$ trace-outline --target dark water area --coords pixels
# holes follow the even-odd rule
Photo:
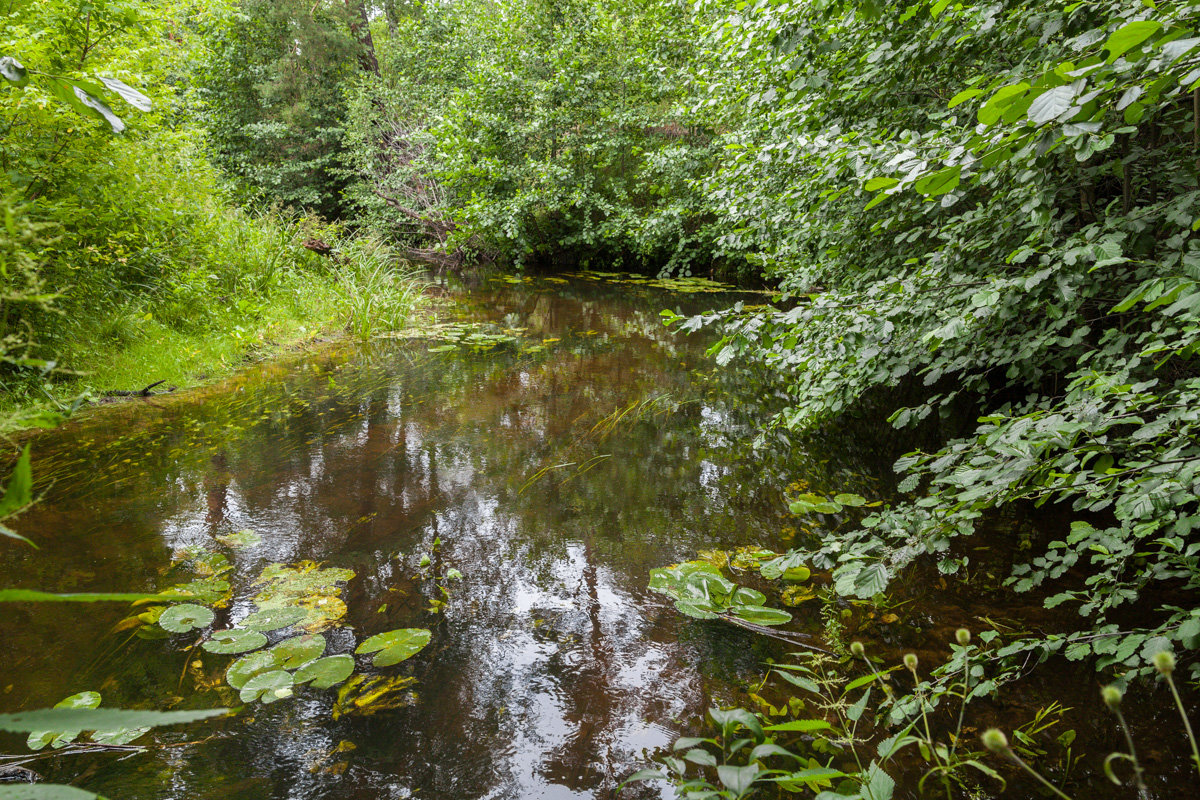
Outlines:
[[[172,565],[196,550],[222,552],[232,564],[233,599],[217,626],[245,617],[264,565],[310,560],[355,571],[343,593],[349,626],[330,633],[330,651],[348,652],[356,639],[400,627],[429,627],[433,642],[410,661],[378,672],[417,678],[401,707],[330,718],[336,689],[304,689],[272,705],[253,704],[234,719],[153,733],[141,741],[182,744],[120,761],[113,755],[79,756],[33,765],[51,779],[70,780],[114,798],[584,798],[608,796],[618,780],[741,684],[757,679],[770,647],[762,638],[729,626],[690,623],[645,587],[649,569],[693,557],[697,549],[780,542],[782,475],[747,455],[752,412],[725,388],[715,391],[702,341],[675,337],[662,326],[658,311],[667,306],[696,310],[729,302],[727,295],[688,296],[579,282],[487,286],[458,298],[458,313],[524,328],[521,345],[480,353],[397,339],[336,347],[252,368],[229,382],[194,393],[95,411],[34,442],[35,476],[46,497],[18,525],[41,549],[6,548],[0,584],[57,591],[158,591],[182,579]],[[0,696],[3,710],[44,707],[75,691],[99,690],[105,706],[184,708],[239,704],[221,677],[234,657],[189,650],[193,636],[146,642],[112,630],[129,612],[124,605],[10,605],[0,622],[5,661]],[[256,546],[227,548],[216,538],[248,528],[262,537]],[[461,580],[422,578],[421,555],[431,557],[426,574],[459,570]],[[439,614],[426,610],[434,599],[446,600]]]
[[[334,689],[301,688],[272,704],[250,703],[233,718],[150,732],[147,753],[72,755],[29,764],[48,780],[67,781],[117,800],[462,798],[608,798],[624,777],[683,734],[701,733],[704,711],[713,705],[753,707],[752,693],[783,703],[785,684],[763,681],[766,659],[786,657],[787,645],[722,623],[690,621],[646,587],[650,569],[695,557],[699,551],[753,545],[785,551],[803,525],[785,513],[784,489],[798,480],[814,491],[890,495],[898,443],[884,424],[841,422],[802,447],[749,448],[773,402],[771,388],[744,371],[714,368],[703,336],[680,337],[663,328],[658,312],[667,306],[690,314],[731,303],[730,294],[678,294],[645,285],[548,278],[488,283],[455,291],[442,319],[488,321],[517,337],[485,352],[424,339],[386,339],[329,346],[250,368],[233,379],[202,390],[95,410],[33,441],[35,481],[44,498],[15,526],[41,549],[4,545],[0,585],[54,591],[159,591],[199,576],[189,558],[211,552],[228,559],[231,599],[218,607],[214,629],[235,626],[252,610],[264,567],[315,562],[355,573],[340,589],[342,623],[323,632],[330,653],[349,653],[368,636],[399,628],[429,628],[433,639],[419,654],[395,666],[375,667],[359,655],[358,672],[400,681],[382,701],[349,707]],[[196,633],[147,640],[133,636],[125,604],[7,604],[0,616],[0,711],[46,707],[77,691],[98,691],[105,707],[198,708],[242,705],[224,674],[235,657],[198,650]],[[946,657],[956,627],[1055,630],[1061,621],[1034,598],[997,590],[1007,550],[976,553],[969,586],[919,567],[893,584],[890,609],[804,602],[785,630],[821,645],[832,626],[893,662],[912,650],[929,666]],[[1070,709],[1039,737],[1051,768],[1084,753],[1071,771],[1075,797],[1131,797],[1107,783],[1099,768],[1105,754],[1121,747],[1119,731],[1099,710],[1096,676],[1087,665],[1063,662],[1039,670],[994,701],[972,704],[966,735],[996,723],[1010,730],[1056,700]],[[1150,691],[1135,720],[1155,797],[1173,797],[1190,784],[1186,750],[1161,692]],[[992,541],[1003,542],[1060,523],[1045,515],[995,519]],[[918,797],[919,762],[898,762],[899,797]],[[24,738],[0,733],[0,752],[25,752]],[[672,791],[648,784],[621,797],[671,797]],[[1010,798],[1038,795],[1011,773]],[[1078,732],[1071,754],[1053,742],[1069,728]]]

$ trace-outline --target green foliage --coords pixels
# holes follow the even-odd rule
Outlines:
[[[763,0],[736,10],[717,3],[700,4],[711,23],[697,104],[725,130],[721,167],[706,180],[725,230],[720,246],[763,264],[784,290],[775,307],[734,309],[675,322],[682,331],[718,323],[725,335],[712,351],[719,364],[753,361],[778,372],[790,403],[774,424],[801,435],[855,406],[871,390],[903,384],[922,394],[916,403],[889,409],[898,429],[940,419],[951,433],[963,407],[978,409],[976,430],[896,462],[906,499],[843,524],[837,533],[796,552],[815,568],[832,570],[837,592],[863,599],[877,594],[916,558],[931,556],[944,574],[965,574],[970,557],[953,540],[974,534],[981,517],[1010,504],[1054,504],[1078,515],[1071,531],[1013,556],[1010,589],[1043,593],[1048,606],[1075,604],[1081,618],[1048,645],[1128,676],[1149,673],[1138,652],[1152,641],[1188,649],[1198,646],[1190,608],[1159,604],[1142,629],[1119,631],[1109,620],[1117,610],[1143,600],[1156,585],[1191,594],[1200,587],[1200,504],[1195,419],[1200,312],[1195,231],[1198,186],[1196,110],[1197,3],[885,4],[877,17],[850,6]],[[836,514],[837,501],[814,497],[796,500],[797,514]],[[1043,659],[1047,642],[1032,639],[1005,645]]]
[[[715,153],[711,130],[682,113],[696,30],[687,5],[650,0],[617,3],[606,0],[507,0],[425,5],[423,13],[375,36],[382,70],[378,81],[366,81],[353,105],[350,139],[361,182],[351,192],[381,226],[415,242],[426,241],[446,252],[485,253],[518,263],[562,265],[628,263],[640,268],[687,274],[709,263],[713,234],[704,204],[688,183],[711,166]]]
[[[294,0],[237,0],[228,14],[211,17],[200,28],[204,45],[194,75],[199,112],[213,144],[218,164],[245,180],[258,195],[281,204],[317,211],[330,218],[342,211],[343,139],[348,110],[346,96],[359,70],[360,45],[350,28],[358,12],[354,3],[320,0],[314,3]]]
[[[407,628],[395,630],[374,635],[363,642],[356,648],[355,653],[360,654],[374,653],[373,664],[378,667],[390,666],[408,659],[424,648],[431,640],[431,632],[426,629]]]
[[[669,567],[651,570],[648,588],[673,599],[678,610],[688,616],[700,619],[712,619],[731,616],[739,620],[758,625],[779,625],[791,621],[791,614],[782,610],[766,607],[766,596],[759,591],[736,585],[723,576],[720,569],[705,561],[691,561]]]

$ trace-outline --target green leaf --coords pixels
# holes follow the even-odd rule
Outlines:
[[[980,88],[970,88],[962,91],[952,97],[948,104],[948,108],[953,108],[961,104],[982,94],[984,90]]]
[[[9,479],[3,497],[0,501],[0,519],[4,519],[17,513],[32,503],[32,475],[30,455],[30,445],[26,444],[17,460]],[[24,537],[16,537],[27,541]]]
[[[748,622],[760,625],[778,625],[788,623],[792,618],[790,613],[777,609],[760,606],[743,606],[734,606],[730,612],[737,617]]]
[[[861,598],[870,598],[886,589],[889,578],[886,567],[878,562],[867,566],[858,573],[854,581],[855,595]]]
[[[961,167],[956,165],[943,169],[919,179],[913,186],[918,193],[929,196],[936,196],[948,193],[960,185]]]
[[[419,628],[409,628],[390,631],[372,636],[359,645],[354,652],[360,654],[377,653],[373,659],[373,665],[380,667],[390,666],[401,662],[413,656],[427,645],[431,639],[431,630]]]
[[[257,631],[238,629],[215,631],[209,639],[202,644],[202,648],[209,652],[217,654],[239,654],[260,648],[267,644],[267,636]]]
[[[282,670],[271,670],[253,676],[243,684],[239,695],[241,700],[247,703],[259,700],[265,704],[269,704],[292,695],[293,677],[289,672]]]
[[[1161,23],[1153,20],[1141,20],[1130,22],[1113,32],[1105,43],[1103,49],[1109,53],[1108,63],[1112,63],[1123,54],[1143,43],[1162,28]]]
[[[1034,98],[1027,111],[1028,118],[1035,124],[1040,125],[1054,120],[1066,113],[1072,106],[1077,93],[1069,84],[1052,88]]]
[[[800,732],[809,733],[817,731],[831,729],[831,724],[824,720],[810,719],[803,720],[795,720],[765,727],[764,730],[768,731],[789,732]]]
[[[119,709],[53,708],[0,714],[0,731],[26,733],[49,729],[67,730],[76,729],[83,731],[94,730],[108,730],[147,726],[154,727],[193,722],[225,714],[229,709],[222,708],[191,711],[147,711]]]
[[[241,657],[232,663],[226,671],[226,681],[232,688],[240,690],[253,677],[264,672],[276,669],[277,665],[273,654],[269,651],[257,651]]]
[[[899,181],[891,177],[875,177],[866,181],[864,185],[864,189],[872,192],[889,188],[898,185]]]
[[[212,610],[203,606],[189,603],[174,605],[163,611],[157,622],[165,630],[175,633],[184,633],[206,627],[214,621],[215,616]]]
[[[172,595],[136,593],[51,593],[34,590],[16,589],[0,589],[0,602],[135,602],[148,599],[160,600],[165,598],[169,599],[176,596]]]
[[[70,786],[57,784],[26,784],[22,785],[2,784],[0,788],[0,800],[107,800],[104,796]]]
[[[322,689],[329,688],[346,680],[352,673],[355,665],[353,657],[347,654],[339,654],[318,659],[302,666],[295,673],[295,684],[302,684],[311,682],[313,688]]]
[[[326,648],[326,641],[323,636],[315,635],[301,635],[282,641],[270,648],[269,652],[274,656],[276,663],[284,669],[295,669],[322,656]]]
[[[747,794],[751,789],[753,783],[763,770],[757,763],[743,766],[723,765],[717,767],[718,778],[723,785],[734,793],[735,797],[739,798]]]
[[[989,126],[996,123],[1010,106],[1025,96],[1029,88],[1029,83],[1021,82],[1016,84],[1003,87],[996,91],[993,95],[979,110],[977,115],[979,122]]]
[[[300,608],[285,606],[280,606],[257,611],[249,615],[239,623],[239,627],[261,631],[272,631],[287,628],[305,619],[308,615],[306,611]]]

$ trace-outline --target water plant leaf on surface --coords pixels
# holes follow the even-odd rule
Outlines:
[[[105,745],[126,745],[152,730],[147,726],[132,728],[123,728],[93,732],[90,737],[92,742]]]
[[[739,587],[724,577],[718,568],[706,561],[690,561],[673,566],[651,570],[648,588],[673,599],[677,610],[688,616],[699,619],[733,616],[746,622],[762,625],[780,625],[792,620],[789,612],[765,607],[766,598],[761,592],[745,587]]]
[[[240,699],[244,702],[252,702],[259,699],[265,704],[269,704],[293,694],[292,688],[294,681],[293,676],[287,671],[277,669],[255,675],[245,682],[240,691]]]
[[[232,663],[226,671],[226,680],[231,687],[240,690],[253,677],[261,673],[276,669],[277,665],[274,655],[269,651],[257,651],[241,657]]]
[[[312,687],[318,689],[326,689],[343,682],[352,674],[355,664],[353,657],[347,654],[340,654],[317,659],[302,666],[294,673],[295,684],[302,684],[311,682]]]
[[[272,655],[278,665],[284,669],[295,669],[319,658],[324,654],[326,647],[326,640],[320,635],[301,635],[284,640],[273,646],[267,651]]]
[[[164,629],[173,633],[184,633],[197,629],[205,627],[214,621],[215,616],[212,610],[203,606],[187,603],[172,606],[163,611],[158,620],[158,624]]]
[[[163,595],[182,596],[194,599],[196,603],[208,606],[221,606],[228,602],[231,596],[231,586],[228,581],[215,577],[207,577],[175,585]]]
[[[203,650],[217,654],[240,654],[263,647],[267,644],[267,637],[261,632],[245,629],[234,629],[214,632],[209,640],[205,641],[202,645]]]
[[[306,619],[308,615],[304,609],[299,608],[282,606],[255,611],[238,623],[241,627],[258,631],[271,631],[283,629],[291,626]]]
[[[81,734],[82,728],[77,729],[43,730],[31,732],[27,739],[27,746],[33,750],[39,750],[48,745],[58,748],[69,743]],[[98,692],[90,691],[85,691],[68,696],[54,706],[55,709],[95,709],[101,704],[101,696]]]
[[[376,653],[373,659],[373,664],[378,667],[390,666],[401,662],[413,656],[427,645],[431,639],[431,630],[416,628],[405,628],[374,635],[360,644],[354,651],[358,654]]]
[[[354,570],[334,567],[322,568],[313,561],[303,561],[293,565],[274,563],[264,568],[255,584],[263,587],[253,600],[264,611],[275,609],[299,609],[303,614],[292,624],[300,624],[308,631],[314,633],[332,626],[345,616],[348,610],[340,595],[343,589],[338,585],[349,581],[355,577]]]

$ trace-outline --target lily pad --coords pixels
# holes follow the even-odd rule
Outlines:
[[[202,643],[202,648],[207,651],[218,654],[239,654],[258,649],[267,644],[267,636],[257,631],[242,629],[234,629],[214,632],[209,640]]]
[[[315,635],[303,635],[290,638],[282,641],[270,648],[269,652],[273,655],[278,665],[284,669],[295,669],[323,656],[326,646],[326,641],[323,636]]]
[[[241,627],[259,631],[273,631],[289,627],[307,618],[307,613],[304,609],[292,607],[281,606],[266,609],[262,609],[251,614],[240,622]]]
[[[259,674],[276,669],[277,665],[274,655],[269,651],[257,651],[241,657],[232,663],[226,671],[226,680],[232,688],[240,689],[253,677]]]
[[[172,606],[163,611],[157,622],[165,630],[175,633],[184,633],[197,629],[205,627],[213,622],[215,616],[212,610],[203,606],[187,603]]]
[[[139,728],[125,728],[106,731],[96,731],[92,733],[90,737],[92,741],[98,744],[111,745],[125,745],[135,740],[149,731],[150,727],[141,727]]]
[[[390,666],[401,662],[413,656],[427,645],[431,639],[431,633],[428,629],[414,628],[405,628],[378,634],[367,639],[356,648],[355,652],[359,654],[374,653],[373,664],[379,667]]]
[[[319,689],[326,689],[341,683],[347,679],[352,673],[355,665],[353,657],[347,654],[339,654],[318,659],[302,666],[294,673],[295,684],[303,684],[311,681],[311,687]]]
[[[248,680],[240,690],[240,699],[247,703],[259,700],[265,704],[269,704],[292,695],[293,677],[289,672],[282,670],[273,670],[256,675]]]
[[[69,731],[38,731],[30,733],[27,739],[27,746],[33,750],[40,750],[48,745],[58,749],[71,742],[81,734],[82,730],[71,730]],[[98,692],[90,691],[84,691],[69,696],[56,704],[54,708],[78,709],[80,708],[95,709],[101,704],[101,696]]]

